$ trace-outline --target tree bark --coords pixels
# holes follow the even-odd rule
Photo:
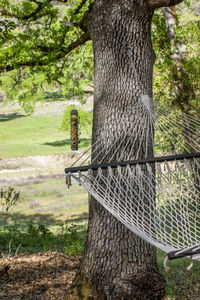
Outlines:
[[[134,120],[135,116],[131,116],[131,108],[139,99],[139,95],[148,93],[152,97],[152,74],[154,58],[150,34],[153,9],[148,8],[145,1],[139,1],[118,0],[114,1],[98,0],[94,5],[90,14],[89,26],[90,36],[93,42],[95,66],[94,120],[93,125],[93,144],[99,138],[102,143],[102,147],[108,144],[111,136],[115,136],[116,131],[120,129],[117,121],[122,117],[127,115],[127,129]],[[86,244],[79,271],[74,282],[74,289],[70,299],[126,300],[131,299],[162,299],[165,293],[165,280],[158,271],[156,259],[156,250],[153,246],[141,239],[123,225],[92,197],[89,201],[89,220]],[[153,156],[153,147],[149,144],[149,153]],[[127,152],[123,157],[124,161],[127,157]],[[140,159],[145,154],[142,150]],[[134,150],[131,159],[135,158]],[[117,154],[113,160],[117,160]],[[136,148],[140,141],[139,139]]]

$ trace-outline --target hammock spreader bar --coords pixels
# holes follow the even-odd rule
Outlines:
[[[172,260],[175,259],[181,258],[194,255],[199,254],[200,254],[200,245],[199,245],[186,249],[182,249],[174,251],[169,252],[167,255],[168,255],[168,259]]]
[[[146,159],[136,160],[132,160],[120,162],[114,162],[101,164],[97,164],[82,166],[66,168],[65,171],[65,173],[77,173],[78,171],[82,172],[86,172],[89,170],[98,170],[98,168],[105,169],[106,169],[109,167],[113,168],[117,168],[118,166],[123,167],[127,166],[128,165],[135,165],[139,164],[140,165],[148,163],[164,162],[171,161],[187,159],[196,158],[200,158],[200,152],[196,152],[194,153],[190,153],[177,155],[167,156],[157,157]]]

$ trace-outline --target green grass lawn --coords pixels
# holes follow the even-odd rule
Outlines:
[[[5,225],[13,225],[16,223],[21,224],[30,222],[34,224],[43,224],[50,229],[52,229],[54,225],[60,224],[63,222],[68,222],[68,220],[79,219],[87,213],[88,209],[88,195],[86,190],[73,180],[72,185],[69,189],[64,180],[55,179],[44,182],[25,186],[16,186],[14,187],[16,191],[20,191],[20,197],[17,203],[9,212],[8,217],[6,217]],[[3,220],[3,214],[2,217]]]
[[[0,215],[0,252],[7,254],[10,247],[12,254],[16,251],[20,244],[19,252],[55,251],[60,251],[68,253],[80,253],[84,245],[86,232],[88,211],[88,196],[86,191],[74,181],[69,190],[67,187],[64,180],[51,180],[43,183],[20,187],[16,186],[15,190],[20,192],[20,198],[15,206],[6,214],[5,209]]]
[[[165,278],[166,282],[166,296],[171,300],[200,300],[200,273],[199,262],[195,261],[193,267],[190,271],[187,271],[187,267],[191,264],[189,259],[178,259],[170,261],[169,260],[167,264],[170,268],[169,272],[165,272],[163,265],[164,260],[166,255],[165,253],[158,249],[157,252],[157,257],[159,268],[161,272]]]
[[[8,158],[22,156],[38,155],[61,154],[67,153],[71,150],[70,147],[69,132],[64,132],[60,130],[61,122],[61,117],[59,116],[48,115],[30,116],[24,116],[19,114],[11,113],[0,114],[0,158]],[[81,139],[80,148],[88,148],[91,142],[87,135],[82,134]]]

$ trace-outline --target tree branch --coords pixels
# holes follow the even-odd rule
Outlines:
[[[59,60],[63,58],[75,49],[82,45],[87,41],[90,40],[90,37],[88,33],[85,33],[81,36],[75,41],[65,48],[66,47],[62,47],[59,49],[59,53],[55,54],[54,58],[51,60],[42,60],[44,57],[41,57],[41,60],[32,61],[28,61],[16,64],[14,66],[9,64],[9,63],[4,66],[1,66],[0,69],[0,73],[5,72],[6,72],[22,67],[27,67],[44,66],[48,65],[50,62],[54,62]],[[51,52],[52,52],[56,49],[50,48],[46,48],[42,50],[46,50],[48,54]]]
[[[86,26],[83,25],[83,20],[85,20],[85,16],[88,14],[89,10],[85,12],[83,16],[81,21],[77,23],[72,21],[70,22],[64,21],[60,21],[60,23],[69,27],[80,27],[83,31],[87,31]],[[86,4],[88,0],[82,0],[80,4],[78,5],[73,14],[75,15],[79,13],[82,8],[83,8],[84,4]]]
[[[75,23],[64,21],[60,21],[60,23],[69,27],[79,27],[80,26],[79,23]]]
[[[166,27],[169,39],[171,43],[174,42],[175,34],[175,26],[177,22],[177,20],[174,15],[172,9],[168,7],[164,7],[162,8],[161,9],[161,10],[165,19]]]
[[[88,32],[86,32],[81,36],[76,40],[76,41],[72,43],[65,49],[64,50],[62,46],[61,51],[65,54],[64,56],[68,54],[73,50],[76,48],[77,48],[82,45],[87,41],[90,40],[90,36]],[[60,57],[61,59],[62,57],[62,56]],[[59,59],[59,57],[57,58]]]
[[[37,6],[33,12],[28,15],[23,16],[19,16],[13,13],[11,13],[5,10],[0,10],[0,12],[2,16],[6,16],[15,18],[19,20],[23,20],[25,21],[31,19],[31,18],[36,19],[37,14],[41,11],[42,11],[43,8],[45,3],[43,2],[39,2],[35,0],[31,0],[29,1],[33,2],[37,4]],[[48,3],[49,1],[49,3],[53,1],[54,0],[47,0]]]
[[[75,10],[74,13],[74,14],[78,14],[84,5],[88,0],[82,0],[82,1]]]
[[[166,7],[173,6],[177,4],[178,4],[184,0],[147,0],[147,3],[149,7],[154,8]]]
[[[27,20],[31,18],[36,16],[42,9],[43,7],[43,3],[39,3],[37,8],[30,14],[26,16],[23,17],[23,20]]]
[[[65,4],[69,1],[67,0],[52,0],[52,1],[61,3]]]

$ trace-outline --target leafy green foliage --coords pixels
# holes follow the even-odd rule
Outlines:
[[[71,55],[62,65],[50,64],[48,66],[40,68],[38,71],[30,68],[14,70],[2,75],[0,78],[0,86],[5,92],[5,100],[10,101],[17,100],[27,114],[31,114],[33,112],[36,102],[45,100],[46,94],[48,92],[57,92],[60,94],[60,98],[67,97],[71,97],[75,96],[83,101],[84,101],[85,97],[84,89],[90,84],[93,78],[93,57],[91,44],[88,44],[74,51],[74,56]]]
[[[1,241],[0,248],[0,252],[5,254],[11,251],[11,253],[15,253],[16,251],[23,252],[29,252],[52,251],[59,251],[64,252],[70,255],[77,255],[82,252],[84,247],[86,236],[86,225],[76,225],[72,224],[68,225],[63,224],[57,225],[57,232],[53,232],[46,226],[42,224],[35,225],[31,223],[27,224],[19,224],[15,223],[17,224],[0,227],[0,237]]]
[[[67,5],[62,1],[57,1],[56,5],[52,0],[47,0],[40,2],[23,0],[19,1],[3,0],[0,7],[0,12],[7,20],[0,24],[0,28],[3,32],[5,38],[1,40],[2,46],[0,52],[0,72],[16,69],[9,74],[2,73],[0,80],[0,88],[6,91],[6,96],[7,100],[11,100],[16,99],[22,106],[27,113],[31,113],[34,108],[35,102],[43,99],[46,91],[59,89],[61,94],[68,96],[85,96],[83,89],[90,83],[93,78],[93,56],[91,43],[87,43],[82,47],[76,48],[73,53],[68,54],[68,47],[76,41],[82,34],[82,29],[75,27],[69,27],[60,22],[63,21],[80,21],[83,15],[91,1],[86,1],[85,5],[81,5],[82,1],[78,0],[72,1]]]
[[[71,122],[70,123],[71,117],[71,112],[74,108],[75,109],[78,111],[79,121],[79,136],[81,132],[82,133],[86,133],[91,134],[92,127],[93,113],[91,112],[87,112],[84,110],[80,108],[76,108],[78,107],[71,105],[67,107],[63,114],[63,117],[61,125],[61,129],[65,131],[69,134],[70,134],[70,130]]]
[[[77,255],[78,254],[82,252],[84,248],[86,237],[85,231],[83,231],[83,232],[79,230],[77,225],[73,224],[71,226],[67,227],[66,232],[66,245],[65,252],[70,255],[71,254]]]
[[[174,105],[184,111],[187,108],[191,114],[200,112],[200,96],[199,89],[200,79],[199,52],[200,32],[198,22],[192,22],[182,25],[179,22],[175,29],[175,43],[182,55],[181,65],[177,66],[175,62],[171,58],[173,53],[173,49],[167,34],[165,23],[165,20],[161,12],[155,12],[153,19],[152,37],[156,58],[154,69],[154,98],[159,99],[160,101],[169,105]],[[183,89],[183,84],[189,95],[184,94]],[[175,87],[180,91],[179,95],[175,94]],[[189,101],[184,100],[189,96]]]
[[[45,94],[48,90],[54,92],[59,90],[61,95],[68,96],[75,96],[81,99],[85,98],[84,89],[93,79],[93,59],[92,46],[91,42],[87,42],[81,47],[76,47],[73,51],[69,53],[69,48],[74,42],[78,40],[83,33],[79,27],[67,26],[62,22],[73,22],[77,23],[81,21],[84,14],[93,0],[86,1],[74,0],[66,3],[62,0],[55,1],[47,0],[39,2],[38,1],[24,0],[16,1],[8,0],[1,1],[0,12],[5,19],[0,23],[0,33],[3,37],[1,41],[2,46],[0,52],[0,71],[11,70],[10,74],[3,74],[1,78],[0,87],[6,91],[6,97],[9,101],[15,99],[19,102],[27,113],[31,113],[36,102],[45,99]],[[178,97],[174,94],[174,86],[179,84],[180,91],[181,74],[177,69],[171,57],[173,51],[167,35],[164,16],[157,10],[153,19],[152,36],[156,57],[154,83],[154,97],[168,104],[174,104],[182,110],[185,104],[183,99],[177,102]],[[184,22],[184,25],[179,24],[176,29],[176,44],[183,48],[184,59],[181,63],[188,76],[185,76],[183,80],[186,87],[190,90],[195,91],[196,97],[191,96],[188,106],[190,111],[199,109],[199,100],[200,96],[199,91],[200,73],[198,59],[199,61],[199,28],[198,22]],[[188,9],[191,3],[195,7],[195,1],[185,1],[184,9]],[[178,10],[178,18],[183,15]]]
[[[0,222],[5,224],[6,220],[7,219],[9,210],[16,205],[20,198],[20,192],[15,190],[13,187],[8,187],[7,189],[5,188],[1,188],[0,193],[0,206],[1,210],[3,213],[4,214],[0,215]]]
[[[5,92],[5,101],[17,101],[22,107],[29,116],[34,110],[35,105],[37,101],[42,101],[44,97],[45,93],[45,77],[43,73],[36,74],[32,74],[27,70],[18,69],[10,72],[1,77],[1,85]]]
[[[2,188],[0,192],[0,203],[2,211],[4,211],[4,209],[7,213],[11,207],[15,206],[20,197],[20,192],[15,190],[13,187],[7,187],[9,188],[5,189]]]
[[[0,23],[0,45],[4,43],[5,41],[10,39],[11,37],[11,31],[15,29],[16,28],[16,24],[13,21],[5,19],[6,20],[1,20]]]

